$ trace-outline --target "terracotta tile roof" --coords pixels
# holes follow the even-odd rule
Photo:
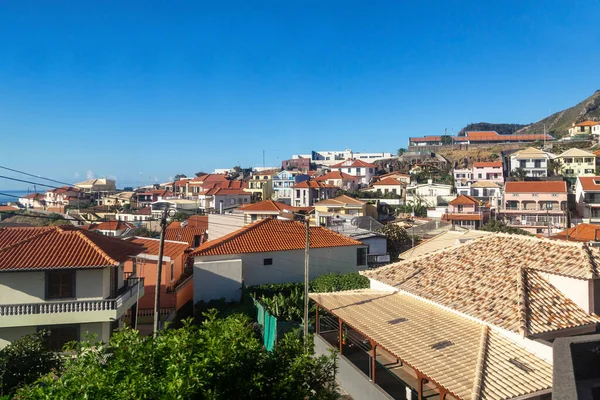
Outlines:
[[[600,149],[593,152],[593,154],[597,155],[595,156],[600,156]]]
[[[214,240],[208,241],[194,251],[193,255],[197,256],[220,255],[297,250],[305,248],[305,226],[301,223],[294,221],[289,221],[267,218],[246,226],[230,234]],[[310,227],[310,248],[322,248],[348,246],[361,246],[362,243],[322,227]]]
[[[132,214],[137,215],[151,215],[151,208],[152,207],[148,206],[132,212]]]
[[[169,227],[165,232],[165,238],[168,240],[182,242],[187,242],[189,247],[193,247],[196,242],[196,237],[198,237],[201,245],[204,241],[206,236],[206,229],[197,227],[185,227],[173,228]]]
[[[333,171],[314,179],[317,181],[338,180],[352,180],[356,181],[357,177],[338,171]]]
[[[319,174],[321,172],[316,170],[314,171],[308,171],[305,173],[311,177],[313,177]]]
[[[199,194],[206,195],[213,195],[211,196],[218,195],[224,196],[243,195],[247,195],[251,196],[251,194],[239,188],[228,188],[214,187],[207,190],[206,189],[201,193]]]
[[[62,186],[62,187],[49,190],[45,193],[63,194],[69,192],[79,192],[83,191],[81,189],[69,186]]]
[[[256,203],[249,204],[241,206],[239,209],[245,213],[259,213],[257,212],[278,213],[286,210],[294,212],[300,211],[295,207],[282,203],[271,200],[265,200],[260,202]]]
[[[461,195],[449,202],[449,205],[479,205],[479,200],[478,200],[471,196],[467,195]]]
[[[504,400],[532,394],[552,387],[553,368],[550,362],[543,359],[488,325],[482,324],[407,294],[368,290],[310,294],[310,298],[364,336],[373,340],[383,349],[424,374],[432,381],[451,392],[452,396],[461,399],[481,399]],[[518,364],[526,366],[527,370],[521,369]],[[515,359],[519,364],[510,361]]]
[[[186,227],[192,227],[208,229],[208,215],[192,215],[185,220],[186,224]]]
[[[0,228],[0,270],[58,269],[59,268],[90,268],[117,265],[138,254],[144,249],[139,246],[114,238],[68,226],[54,227],[8,228]]]
[[[500,187],[497,183],[492,181],[488,181],[482,180],[483,181],[478,181],[473,183],[471,186],[473,188],[500,188]]]
[[[221,174],[206,174],[197,177],[191,180],[193,181],[190,182],[218,182],[227,181],[228,179],[227,175]]]
[[[312,180],[308,180],[298,183],[291,187],[294,188],[337,188],[337,187],[330,184],[328,184],[318,181]]]
[[[390,177],[386,177],[374,183],[373,182],[373,186],[380,186],[387,185],[385,186],[398,185],[406,185],[406,183],[402,182],[399,181],[394,178]]]
[[[316,203],[315,206],[325,206],[323,205],[332,206],[363,206],[368,202],[362,200],[356,199],[346,195],[342,195],[337,197],[329,199],[322,200]]]
[[[578,177],[578,179],[581,184],[583,190],[586,191],[600,191],[600,176],[593,176],[581,177],[582,176]]]
[[[44,199],[45,195],[41,193],[30,193],[30,194],[23,196],[20,198],[31,199]]]
[[[144,250],[141,254],[154,256],[158,256],[160,243],[159,239],[148,238],[144,237],[134,237],[121,240],[124,242],[134,244],[139,246],[143,246]],[[163,256],[172,259],[174,259],[182,255],[190,247],[188,243],[183,241],[179,241],[165,240],[163,251]]]
[[[93,229],[96,230],[109,230],[114,231],[131,229],[135,229],[134,225],[127,222],[121,221],[107,221],[99,224]]]
[[[517,181],[513,182],[507,182],[505,188],[505,193],[561,193],[566,194],[567,192],[566,182],[562,181],[541,181],[537,182],[531,181]]]
[[[20,208],[13,206],[6,206],[0,205],[0,211],[8,212],[12,212],[20,210],[18,209]]]
[[[455,213],[451,214],[445,214],[442,216],[442,220],[447,221],[479,221],[483,220],[483,215],[477,214],[468,214]]]
[[[599,125],[600,123],[600,122],[595,121],[591,121],[587,120],[579,123],[576,123],[575,126],[592,126]]]
[[[473,166],[476,168],[497,167],[502,167],[502,162],[474,162]]]
[[[577,243],[556,241],[516,235],[496,234],[476,239],[463,244],[363,273],[369,277],[478,319],[521,334],[530,335],[572,327],[600,323],[600,317],[587,313],[545,280],[537,273],[548,273],[582,279],[592,279],[598,277],[597,265],[600,265],[600,251]],[[524,307],[527,313],[523,313],[520,304]],[[546,309],[539,309],[542,304]]]
[[[600,225],[594,224],[581,223],[574,227],[568,229],[568,240],[571,241],[587,242],[596,241],[600,241]],[[555,234],[548,238],[552,239],[563,240],[567,240],[567,231],[565,230]]]
[[[544,140],[544,138],[547,140],[551,140],[555,139],[550,135],[546,134],[523,134],[517,135],[513,134],[507,135],[501,135],[494,131],[467,131],[465,139],[469,141],[495,141],[502,142],[523,141],[527,141]]]
[[[425,136],[423,137],[413,137],[409,138],[409,141],[412,142],[438,142],[442,141],[441,136]]]
[[[375,164],[368,163],[359,159],[349,159],[345,161],[331,166],[330,168],[336,168],[355,167],[356,167],[376,168]]]

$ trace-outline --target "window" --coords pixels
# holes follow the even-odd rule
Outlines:
[[[45,338],[45,343],[48,349],[56,351],[59,351],[63,349],[64,345],[70,342],[79,340],[79,325],[60,325],[56,326],[47,326],[39,327],[38,330],[45,330],[46,333]]]
[[[541,168],[541,165],[542,161],[540,160],[534,160],[534,167],[537,168]]]
[[[75,285],[75,280],[76,270],[58,270],[56,271],[50,271],[46,272],[46,299],[50,300],[55,299],[76,298]]]
[[[463,205],[458,205],[458,210],[459,214],[461,212],[463,212],[463,207],[464,209]]]
[[[482,174],[480,172],[478,175],[479,180],[480,179],[482,178]]]
[[[362,266],[367,264],[367,249],[365,248],[358,248],[357,251],[357,266]]]
[[[273,259],[271,258],[266,258],[264,259],[263,260],[263,265],[272,265],[273,263]]]
[[[300,197],[300,191],[298,188],[296,191],[296,197]]]
[[[351,173],[351,168],[348,168],[347,171],[349,173]]]
[[[170,264],[170,280],[171,282],[174,281],[174,264],[172,261]]]
[[[251,221],[254,222],[257,220],[257,216],[256,214],[252,214],[251,217]]]
[[[369,168],[369,173],[373,173],[373,168]]]
[[[526,168],[526,160],[520,160],[520,168]]]
[[[199,247],[201,242],[201,235],[194,235],[194,246],[192,247]]]

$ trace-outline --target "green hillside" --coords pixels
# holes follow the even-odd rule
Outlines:
[[[502,123],[498,124],[492,123],[481,122],[477,123],[472,123],[463,128],[458,134],[458,136],[465,136],[467,131],[495,131],[501,134],[512,134],[520,129],[524,128],[527,125],[519,124],[510,124]]]
[[[527,126],[519,130],[518,133],[544,133],[544,124],[546,127],[546,132],[557,138],[563,137],[568,134],[568,129],[574,124],[586,120],[600,120],[600,90],[597,90],[593,95],[573,107],[567,109],[556,113],[533,124]]]

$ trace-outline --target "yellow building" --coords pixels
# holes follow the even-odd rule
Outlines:
[[[318,224],[322,226],[328,226],[335,222],[336,219],[347,219],[343,217],[352,217],[369,216],[377,220],[377,205],[368,203],[367,201],[356,199],[346,195],[342,195],[337,197],[320,201],[314,204],[315,214]]]
[[[273,176],[280,172],[279,170],[267,170],[263,171],[256,171],[248,182],[248,186],[243,190],[252,194],[252,202],[257,202],[265,200],[270,200],[273,194]]]
[[[587,176],[591,176],[595,175],[596,165],[596,155],[592,153],[583,150],[572,148],[557,156],[554,161],[558,166],[556,173],[568,177]]]

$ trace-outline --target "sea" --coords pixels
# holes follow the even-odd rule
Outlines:
[[[0,205],[5,205],[9,202],[17,202],[19,197],[21,197],[27,195],[28,193],[27,191],[19,190],[6,190],[0,189]]]

